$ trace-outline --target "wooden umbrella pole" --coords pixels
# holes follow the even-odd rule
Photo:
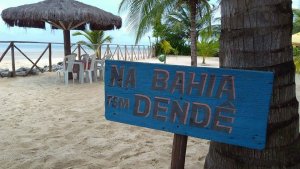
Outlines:
[[[174,134],[173,143],[172,154],[171,165],[171,169],[184,169],[185,161],[186,152],[187,142],[188,136],[176,134]]]
[[[71,47],[70,34],[70,30],[63,30],[64,40],[64,52],[65,56],[71,54]]]
[[[71,47],[70,34],[70,30],[65,30],[64,28],[63,32],[64,38],[64,52],[65,56],[66,56],[71,54]],[[73,79],[73,75],[70,71],[68,77],[70,78],[68,79]]]

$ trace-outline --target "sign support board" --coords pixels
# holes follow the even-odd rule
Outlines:
[[[183,135],[191,136],[255,149],[264,149],[266,141],[266,132],[270,100],[272,94],[273,78],[273,73],[269,72],[249,71],[228,69],[195,67],[155,64],[132,62],[107,60],[105,64],[105,116],[108,120],[165,131]]]

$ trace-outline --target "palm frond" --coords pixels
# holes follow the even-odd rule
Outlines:
[[[88,33],[86,32],[88,31],[78,31],[74,33],[71,35],[76,36],[83,36],[89,40],[91,43],[92,41],[92,40]]]
[[[126,10],[127,11],[127,15],[125,25],[127,26],[130,31],[134,31],[136,34],[136,43],[140,40],[143,35],[149,31],[153,24],[154,20],[154,17],[155,19],[157,15],[163,15],[164,11],[168,9],[169,9],[170,4],[174,4],[174,0],[122,0],[122,1],[119,7],[119,12],[125,11]]]
[[[83,45],[84,45],[93,50],[95,50],[95,49],[94,45],[85,41],[79,41],[76,43]]]
[[[112,40],[113,39],[109,36],[105,36],[104,32],[101,30],[96,30],[92,31],[86,30],[82,32],[76,32],[71,35],[76,36],[84,36],[87,40],[88,38],[89,43],[85,41],[80,41],[76,43],[78,43],[86,46],[93,50],[94,50],[98,57],[99,53],[99,48],[103,43],[107,42],[111,42]]]

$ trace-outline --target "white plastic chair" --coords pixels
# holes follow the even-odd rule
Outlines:
[[[80,56],[81,60],[88,60],[89,59],[89,55],[88,54],[84,54]]]
[[[64,60],[63,61],[63,68],[59,70],[55,71],[57,72],[57,76],[59,76],[60,77],[62,73],[64,75],[64,79],[65,85],[68,85],[69,72],[71,72],[73,77],[73,84],[74,82],[74,81],[77,75],[77,73],[74,73],[73,70],[74,63],[76,56],[76,54],[73,54],[65,56]]]
[[[90,82],[91,84],[92,82],[92,72],[96,70],[93,69],[95,69],[95,65],[96,55],[92,54],[94,55],[90,55],[88,58],[88,59],[85,60],[85,69],[84,71],[87,78],[87,75]]]
[[[100,79],[101,77],[104,81],[104,76],[105,72],[104,74],[105,68],[105,60],[111,60],[112,58],[112,54],[108,54],[106,55],[102,58],[97,66],[97,70],[98,68],[100,75]]]

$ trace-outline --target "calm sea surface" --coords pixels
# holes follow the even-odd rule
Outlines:
[[[21,50],[26,56],[32,60],[32,62],[36,62],[37,60],[48,46],[48,44],[30,43],[15,43],[15,46]],[[57,63],[62,61],[64,57],[64,49],[63,44],[52,44],[52,64],[57,64]],[[14,50],[15,56],[16,68],[23,67],[30,67],[33,65],[32,64],[19,50],[15,48]],[[0,63],[0,69],[2,69],[6,68],[10,69],[12,64],[11,57],[11,48],[6,54]],[[42,57],[38,63],[38,66],[42,67],[44,66],[48,66],[49,64],[49,49],[47,49],[47,50]],[[10,43],[0,43],[0,58],[2,55],[8,47]],[[81,54],[87,53],[93,55],[94,51],[84,46],[82,46],[83,50],[81,50]],[[116,54],[117,45],[109,45],[109,49],[112,54]],[[101,48],[101,52],[102,56],[103,56],[107,49],[107,45],[103,45]],[[125,47],[124,46],[120,46],[120,51],[121,49],[120,55],[124,55],[125,51]],[[71,52],[78,53],[78,49],[77,51],[76,46],[75,44],[71,49]],[[127,55],[130,55],[132,47],[127,47]],[[137,53],[137,47],[134,48],[135,53]]]

